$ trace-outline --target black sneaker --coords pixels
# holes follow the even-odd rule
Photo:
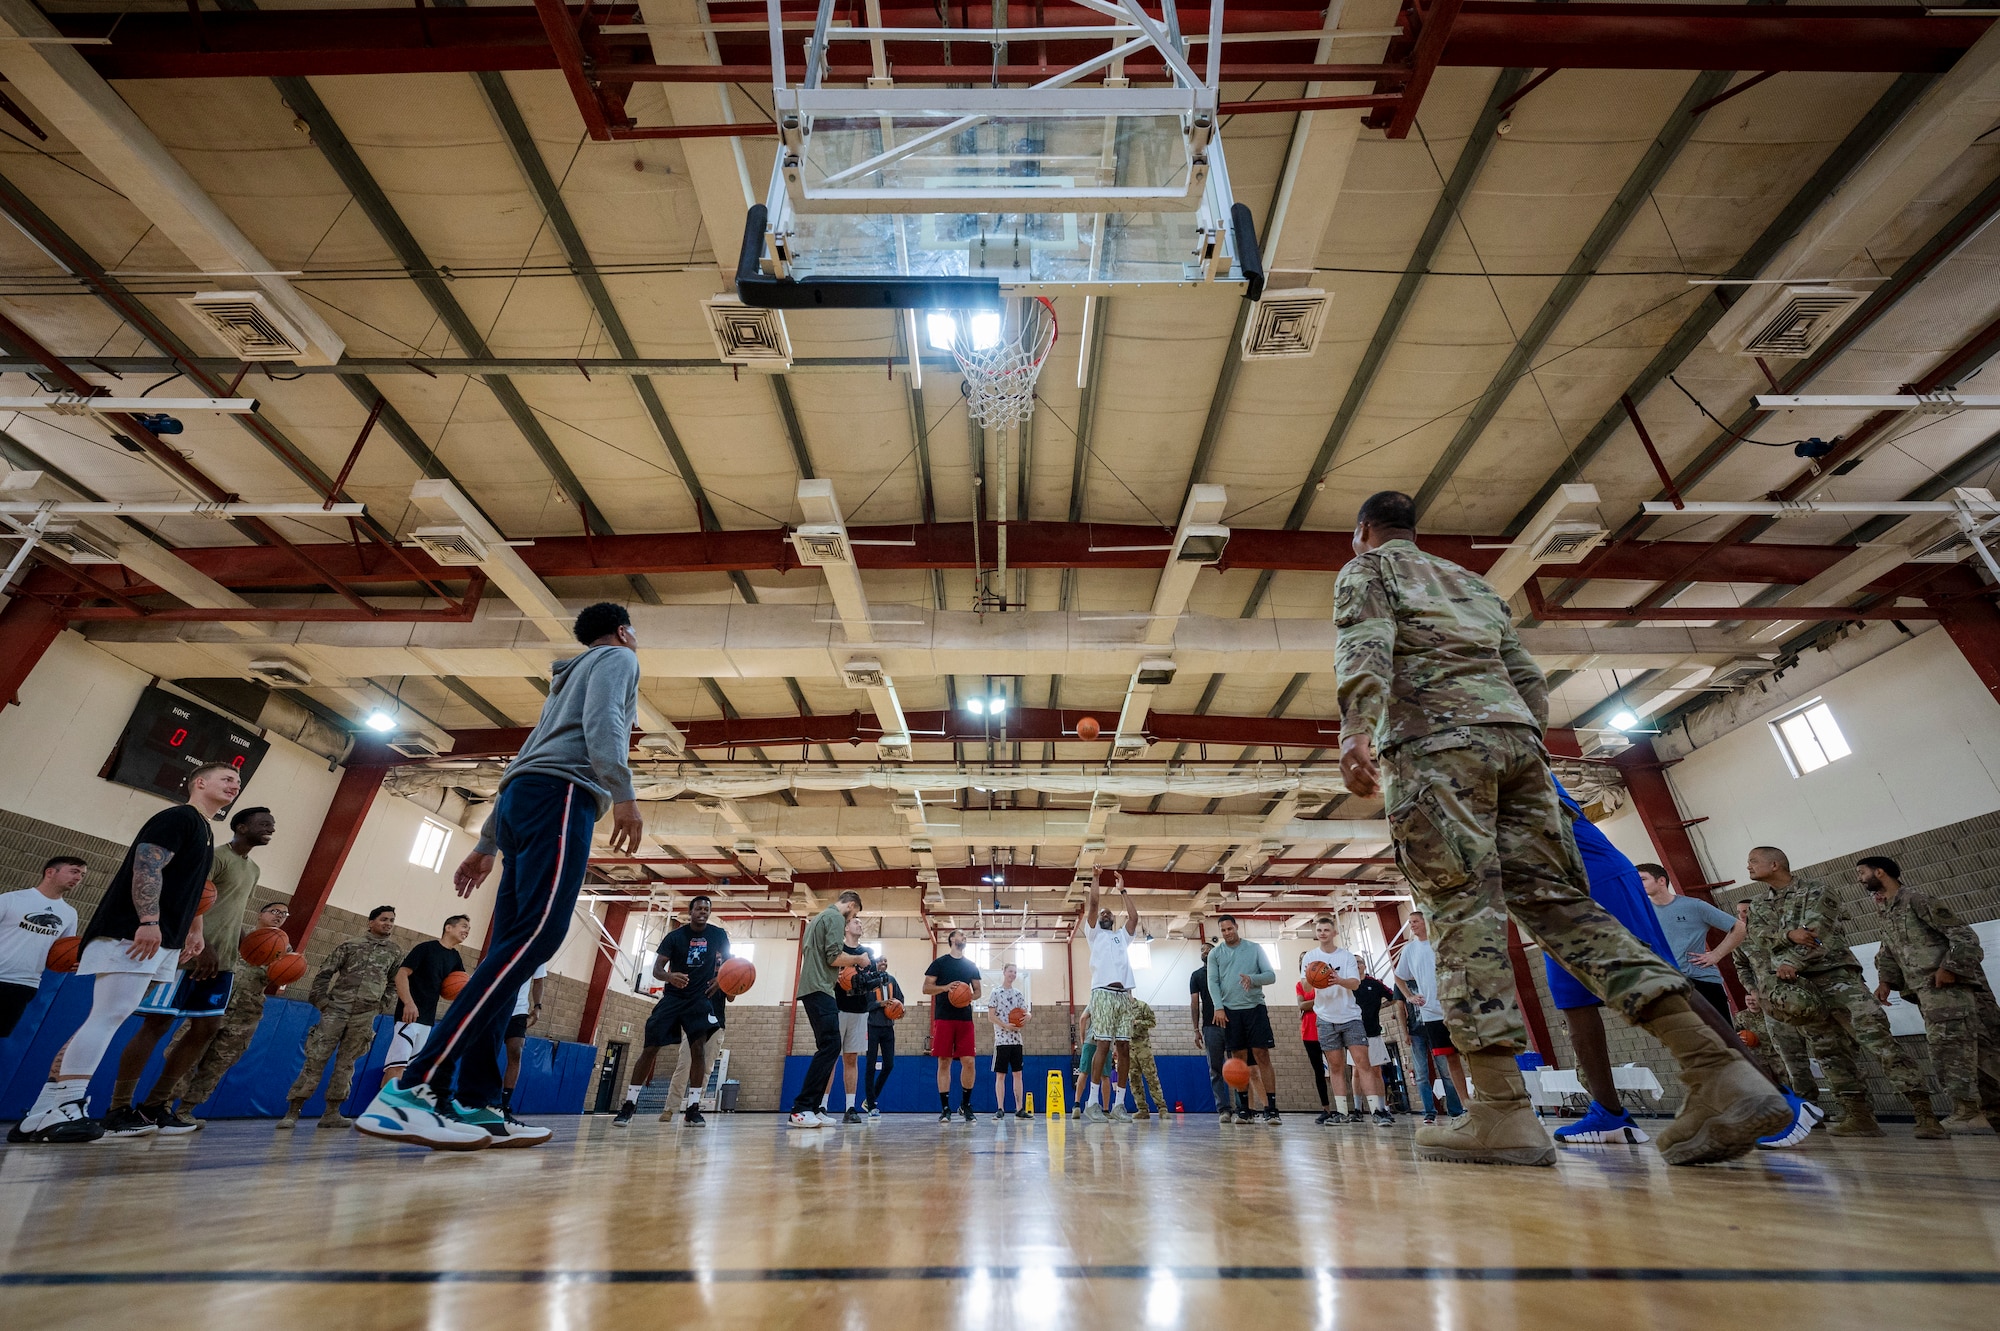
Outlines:
[[[974,1110],[968,1104],[961,1107],[961,1113],[964,1121],[969,1124],[977,1122],[977,1116]]]
[[[131,1138],[157,1134],[159,1128],[145,1113],[135,1106],[113,1107],[102,1121],[104,1138]]]
[[[1034,1114],[1024,1108],[1017,1110],[1014,1114],[1015,1118],[1023,1120],[1031,1120],[1035,1117]]]
[[[1262,1115],[1262,1122],[1267,1125],[1278,1125],[1281,1121],[1279,1111],[1274,1108],[1267,1108]]]
[[[65,1144],[90,1142],[102,1138],[104,1129],[100,1121],[86,1116],[85,1099],[81,1098],[63,1103],[38,1115],[33,1114],[8,1130],[7,1141],[13,1144],[41,1143],[46,1144]]]
[[[1336,1114],[1331,1108],[1321,1110],[1315,1117],[1314,1122],[1316,1126],[1325,1126],[1336,1121]]]
[[[842,1123],[849,1125],[861,1125],[864,1121],[863,1116],[857,1108],[849,1107],[843,1114]]]
[[[685,1108],[682,1115],[684,1124],[697,1126],[706,1124],[707,1120],[700,1110],[698,1103],[690,1103]]]
[[[940,1112],[938,1122],[942,1124],[950,1124],[953,1120],[953,1113],[947,1108]]]
[[[200,1130],[204,1125],[169,1105],[146,1104],[137,1106],[139,1112],[155,1125],[160,1135],[166,1136],[191,1134]]]
[[[638,1111],[635,1102],[628,1100],[622,1104],[612,1121],[612,1127],[628,1127]]]
[[[1382,1127],[1395,1127],[1395,1116],[1385,1108],[1373,1110],[1372,1121],[1375,1126]]]

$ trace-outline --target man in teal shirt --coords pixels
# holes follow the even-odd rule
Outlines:
[[[1275,1073],[1271,1053],[1275,1043],[1262,990],[1277,978],[1261,946],[1241,938],[1235,917],[1222,914],[1217,921],[1221,940],[1210,952],[1206,963],[1208,987],[1216,1009],[1214,1023],[1225,1030],[1225,1048],[1229,1054],[1243,1057],[1252,1064],[1254,1080],[1262,1086],[1267,1104],[1261,1117],[1267,1125],[1281,1122],[1275,1095]],[[1238,1121],[1249,1122],[1252,1117],[1245,1112]]]
[[[845,924],[862,912],[859,894],[847,890],[808,924],[802,941],[797,1000],[808,1020],[816,1046],[799,1093],[792,1105],[790,1125],[796,1128],[816,1128],[831,1125],[834,1120],[817,1112],[840,1058],[841,1043],[835,990],[839,971],[872,963],[872,955],[845,953]]]

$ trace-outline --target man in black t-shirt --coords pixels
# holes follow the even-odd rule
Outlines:
[[[443,924],[439,939],[419,943],[406,956],[391,979],[398,998],[397,1022],[386,1057],[383,1084],[391,1084],[418,1050],[422,1049],[431,1028],[436,1022],[445,977],[467,969],[457,948],[463,944],[471,931],[470,917],[462,914],[449,917]]]
[[[722,1030],[724,1003],[730,999],[719,990],[718,970],[731,953],[727,932],[710,923],[712,900],[704,894],[690,900],[688,923],[669,932],[662,940],[651,974],[666,985],[645,1027],[645,1045],[636,1063],[626,1097],[613,1121],[613,1126],[628,1126],[636,1113],[638,1096],[654,1075],[660,1048],[677,1047],[685,1034],[689,1052],[683,1121],[695,1127],[706,1123],[698,1105],[708,1069],[707,1040]],[[660,1121],[670,1121],[674,1113],[670,1103],[660,1114]]]
[[[144,824],[83,933],[77,974],[94,976],[91,1012],[66,1046],[57,1069],[20,1123],[7,1134],[10,1143],[89,1141],[105,1135],[151,1135],[158,1125],[128,1106],[125,1114],[101,1124],[88,1118],[85,1103],[89,1081],[121,1026],[138,1008],[153,983],[174,984],[180,959],[199,955],[204,943],[199,908],[213,850],[211,821],[241,793],[238,770],[222,763],[198,766],[188,778],[188,802],[157,813]]]
[[[955,1057],[960,1063],[961,1113],[966,1123],[977,1121],[971,1102],[975,1077],[973,1003],[982,993],[979,967],[966,957],[967,934],[954,928],[948,936],[950,952],[935,959],[925,973],[924,995],[933,997],[932,1054],[937,1060],[937,1085],[940,1102],[939,1123],[951,1122],[948,1083],[949,1064]],[[953,1002],[949,995],[950,986],[957,981],[967,984],[971,992],[964,1007]]]
[[[1208,986],[1206,963],[1212,944],[1204,937],[1199,945],[1202,964],[1193,971],[1190,981],[1190,1012],[1196,1028],[1195,1043],[1205,1053],[1210,1074],[1212,1092],[1218,1113],[1247,1112],[1247,1096],[1232,1096],[1231,1089],[1222,1077],[1222,1067],[1226,1058],[1225,1029],[1215,1026],[1213,1000]]]

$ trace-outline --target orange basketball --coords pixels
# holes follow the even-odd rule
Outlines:
[[[254,967],[268,966],[275,960],[291,951],[289,935],[282,929],[274,927],[261,927],[243,935],[238,944],[238,954],[248,964]]]
[[[266,970],[267,989],[279,989],[302,978],[308,968],[303,955],[288,952],[280,955],[269,964]]]
[[[1028,1020],[1029,1014],[1025,1008],[1015,1008],[1008,1013],[1007,1024],[1016,1029],[1024,1027]]]
[[[964,982],[954,982],[947,987],[947,996],[952,1005],[959,1007],[965,1007],[969,1005],[972,999],[972,993],[970,985]]]
[[[1247,1089],[1251,1083],[1251,1069],[1249,1064],[1240,1057],[1230,1057],[1223,1065],[1222,1074],[1226,1084],[1238,1090]]]
[[[445,975],[439,989],[441,998],[448,1001],[456,998],[463,989],[470,975],[463,970]]]
[[[1327,962],[1315,961],[1307,965],[1304,975],[1307,984],[1314,989],[1323,989],[1332,985],[1336,974],[1333,969]]]
[[[45,964],[47,970],[63,973],[74,973],[78,966],[80,951],[80,941],[75,935],[58,939],[49,947]]]
[[[731,957],[723,962],[717,972],[718,988],[725,994],[733,997],[742,995],[754,985],[756,978],[756,971],[752,962],[745,958]]]
[[[845,968],[840,971],[837,980],[837,987],[844,992],[852,992],[855,973],[854,968]]]
[[[891,998],[883,1006],[883,1013],[892,1021],[897,1021],[903,1017],[905,1011],[903,1002]]]
[[[1744,1030],[1738,1033],[1740,1041],[1746,1048],[1755,1048],[1759,1046],[1760,1040],[1756,1032],[1751,1030]]]
[[[215,884],[211,881],[205,883],[198,905],[197,913],[205,915],[213,906],[217,898],[218,892]]]
[[[1101,732],[1099,723],[1094,717],[1084,716],[1077,721],[1076,732],[1079,739],[1086,741],[1091,741],[1097,739]]]

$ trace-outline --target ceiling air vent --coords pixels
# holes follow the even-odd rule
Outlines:
[[[1578,564],[1609,535],[1608,530],[1588,522],[1558,522],[1553,524],[1537,544],[1528,552],[1531,559],[1538,564]]]
[[[868,658],[854,658],[845,662],[842,668],[847,685],[854,688],[879,688],[887,685],[887,677],[879,660]]]
[[[181,303],[234,355],[244,361],[293,361],[308,353],[307,337],[260,292],[206,292],[182,299]]]
[[[790,366],[792,353],[782,313],[777,310],[747,306],[736,296],[719,296],[702,303],[720,359],[726,363],[773,368]]]
[[[485,541],[461,524],[419,527],[410,533],[410,540],[425,551],[436,563],[446,566],[468,566],[480,564],[489,557],[489,549]]]
[[[1865,292],[1819,286],[1790,286],[1768,299],[1766,311],[1752,318],[1741,348],[1746,355],[1799,358],[1810,354],[1866,296]]]
[[[440,757],[445,751],[428,736],[420,732],[403,732],[392,735],[386,742],[386,746],[405,757],[416,759],[428,759]]]
[[[791,539],[801,563],[810,566],[845,565],[851,562],[843,527],[836,524],[805,524],[791,532]]]
[[[283,658],[267,658],[250,661],[246,669],[251,676],[274,687],[303,687],[311,684],[313,678],[305,668],[290,660]]]
[[[110,549],[71,524],[53,526],[41,534],[38,544],[71,564],[108,564],[120,562]]]
[[[1251,309],[1241,345],[1243,359],[1252,360],[1306,357],[1314,353],[1328,301],[1328,293],[1318,289],[1295,289],[1266,293]]]

